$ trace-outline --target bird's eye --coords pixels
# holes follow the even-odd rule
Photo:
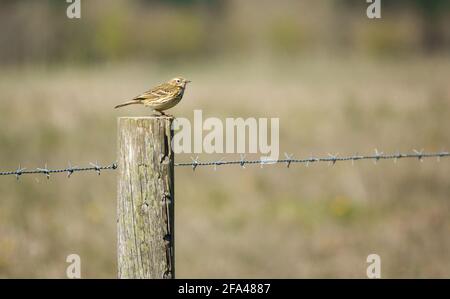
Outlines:
[[[179,83],[180,83],[180,79],[177,79],[176,82]]]

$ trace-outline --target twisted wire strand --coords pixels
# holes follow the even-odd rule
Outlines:
[[[375,153],[370,155],[361,155],[357,154],[348,156],[338,156],[338,154],[329,154],[325,157],[313,156],[306,158],[299,159],[293,158],[293,155],[285,153],[285,159],[269,160],[251,160],[245,159],[245,155],[241,155],[241,159],[237,160],[231,160],[227,161],[223,159],[210,161],[199,161],[198,156],[189,162],[175,162],[173,166],[180,167],[192,167],[193,170],[200,166],[213,166],[216,170],[218,166],[227,165],[239,165],[243,168],[247,165],[258,165],[285,164],[289,168],[291,164],[298,163],[308,165],[312,163],[326,162],[333,165],[339,162],[351,161],[353,164],[355,161],[370,160],[376,162],[380,160],[394,160],[394,162],[400,159],[409,159],[414,158],[420,161],[431,158],[437,158],[438,162],[442,158],[450,157],[450,153],[442,151],[441,152],[429,153],[415,150],[411,153],[403,153],[385,154],[375,149]],[[21,175],[34,174],[44,174],[50,179],[50,174],[61,173],[66,173],[69,178],[73,173],[95,171],[99,176],[102,170],[115,170],[118,168],[117,161],[107,166],[101,166],[96,163],[90,163],[90,166],[84,167],[72,167],[69,162],[69,167],[57,169],[48,169],[46,164],[45,168],[28,169],[19,167],[18,169],[11,171],[4,171],[0,172],[0,176],[14,175],[18,180]]]
[[[412,153],[403,153],[385,154],[376,150],[374,155],[361,155],[339,156],[336,154],[329,154],[325,157],[312,156],[308,158],[298,159],[293,158],[293,155],[285,154],[286,158],[274,160],[247,160],[242,155],[240,160],[234,160],[224,161],[223,159],[216,161],[199,161],[198,157],[192,158],[192,162],[185,162],[175,163],[175,166],[185,167],[187,166],[191,167],[195,170],[196,167],[203,166],[213,166],[215,167],[223,165],[239,165],[244,168],[246,164],[250,165],[254,164],[265,165],[285,163],[287,167],[294,163],[299,163],[308,165],[312,163],[321,162],[327,162],[334,165],[336,162],[349,161],[353,162],[363,160],[372,160],[376,162],[380,160],[392,160],[416,158],[421,161],[428,158],[444,158],[450,156],[449,152],[426,153],[422,151],[415,151]]]
[[[21,175],[34,174],[45,174],[49,179],[50,174],[59,173],[66,173],[69,178],[73,173],[82,172],[95,171],[99,176],[102,170],[113,170],[117,169],[117,163],[113,163],[109,165],[105,166],[100,166],[95,163],[90,163],[90,166],[84,167],[80,167],[76,166],[74,167],[70,166],[66,168],[56,169],[48,169],[46,165],[44,168],[28,169],[19,167],[17,170],[11,171],[4,171],[0,172],[0,176],[15,175],[18,180]]]

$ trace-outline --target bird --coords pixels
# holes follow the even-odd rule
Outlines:
[[[175,77],[167,82],[159,85],[128,101],[124,103],[118,105],[114,107],[115,109],[126,106],[136,104],[142,104],[163,115],[167,115],[163,111],[171,108],[178,104],[181,100],[184,94],[185,89],[187,84],[191,82],[190,80],[187,80],[181,77]]]

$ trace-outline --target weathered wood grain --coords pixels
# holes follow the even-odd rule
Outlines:
[[[173,133],[171,125],[173,117],[163,117],[123,117],[118,119],[118,199],[117,203],[118,229],[118,278],[174,278],[174,156],[171,144]]]

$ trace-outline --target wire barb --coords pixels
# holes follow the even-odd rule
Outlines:
[[[97,161],[96,163],[89,162],[90,165],[94,167],[94,169],[99,176],[101,174],[101,170],[102,168],[98,165]]]
[[[48,180],[50,179],[50,172],[48,168],[47,167],[47,162],[45,165],[45,168],[37,168],[37,172],[38,171],[41,173],[45,174]]]
[[[74,172],[74,166],[73,168],[71,164],[69,160],[68,165],[67,171],[68,175],[67,173],[67,178],[70,178],[71,176]],[[76,169],[79,166],[75,166]]]
[[[328,156],[331,157],[327,160],[329,160],[329,166],[334,166],[336,162],[338,159],[338,153],[334,154],[335,155],[328,153]]]
[[[385,152],[379,152],[377,148],[375,148],[374,152],[375,150],[374,160],[373,160],[375,165],[376,163],[377,165],[377,163],[380,159],[381,158],[383,157],[384,153]]]
[[[285,152],[284,154],[286,158],[286,167],[289,168],[291,163],[292,163],[293,156],[294,156],[293,154],[289,154]]]
[[[15,173],[16,179],[17,180],[19,180],[19,178],[23,173],[24,170],[26,170],[26,168],[21,168],[20,163],[19,166]]]
[[[192,163],[191,165],[193,170],[194,172],[195,170],[199,164],[198,159],[198,154],[195,159],[192,157],[191,156]]]
[[[420,151],[419,151],[415,149],[412,150],[417,154],[418,161],[419,160],[421,162],[423,162],[423,153],[424,149],[423,149]]]
[[[246,155],[244,154],[240,154],[240,159],[239,163],[242,168],[245,168],[245,161],[246,163],[245,159]]]

